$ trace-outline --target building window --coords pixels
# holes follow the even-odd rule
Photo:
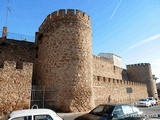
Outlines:
[[[104,83],[106,79],[104,76],[103,79]]]
[[[108,82],[110,82],[110,78],[108,78]]]
[[[115,83],[115,79],[113,79],[113,83]]]
[[[100,80],[100,76],[97,76],[97,80],[99,81]]]
[[[117,80],[117,83],[119,83],[119,80]]]

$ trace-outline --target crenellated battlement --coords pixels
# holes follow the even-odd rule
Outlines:
[[[91,26],[91,23],[90,16],[86,14],[86,13],[79,10],[70,9],[64,10],[66,9],[60,9],[60,10],[53,12],[52,13],[48,15],[39,28],[39,32],[40,31],[51,25],[52,23],[52,25],[58,23],[63,20],[66,22],[71,22],[73,23],[78,21],[80,22],[84,22],[82,23],[89,25],[87,26]],[[49,23],[50,25],[48,25]]]
[[[123,85],[138,86],[146,86],[146,84],[144,83],[130,81],[118,79],[113,78],[109,78],[100,76],[94,76],[94,84],[97,85],[108,85],[110,83],[111,84],[118,85],[116,84],[122,85],[123,83]]]
[[[0,67],[1,70],[4,69],[6,70],[7,68],[7,70],[10,69],[16,70],[17,69],[25,70],[32,71],[33,67],[33,63],[25,62],[17,62],[17,63],[14,61],[3,61],[5,62],[1,64]]]
[[[139,63],[137,64],[131,64],[126,66],[129,67],[135,67],[138,66],[136,67],[141,66],[150,66],[150,64],[148,63]]]

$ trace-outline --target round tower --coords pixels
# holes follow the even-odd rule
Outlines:
[[[147,84],[147,88],[148,96],[151,97],[157,98],[158,97],[157,94],[156,82],[155,81],[152,74],[151,65],[148,63],[140,63],[142,64],[137,64],[127,65],[127,71],[129,75],[129,79],[130,81],[139,82]]]
[[[37,75],[39,85],[43,85],[47,87],[51,87],[55,90],[54,94],[47,96],[54,97],[55,102],[50,103],[50,106],[54,106],[55,108],[65,112],[71,112],[86,111],[91,109],[93,105],[92,93],[92,39],[91,22],[90,18],[87,14],[77,10],[68,9],[67,11],[63,10],[56,11],[48,15],[47,17],[39,28],[39,32],[37,34],[36,39],[36,43],[38,47],[38,52],[37,56],[38,64],[38,77]]]

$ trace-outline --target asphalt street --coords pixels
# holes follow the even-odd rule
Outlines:
[[[158,106],[153,106],[148,108],[146,107],[139,107],[139,109],[140,109],[145,113],[146,117],[147,120],[160,120],[160,105],[156,105]]]

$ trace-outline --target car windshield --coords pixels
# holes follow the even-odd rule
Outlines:
[[[152,100],[152,98],[147,98],[150,100]]]
[[[147,101],[147,99],[141,99],[138,101]]]
[[[109,115],[112,114],[113,110],[114,110],[115,106],[107,105],[100,105],[94,109],[89,113],[93,114],[104,115],[105,114]]]

